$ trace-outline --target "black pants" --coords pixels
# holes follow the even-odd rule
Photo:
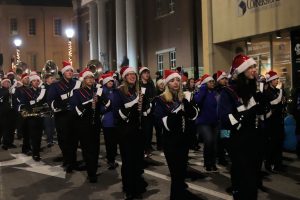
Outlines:
[[[256,129],[251,129],[245,130],[245,129],[238,132],[232,133],[230,140],[230,154],[232,163],[231,170],[231,178],[232,184],[234,191],[238,191],[234,195],[234,200],[257,200],[257,185],[259,181],[258,173],[259,165],[259,152],[256,145],[258,139],[256,135],[257,134]]]
[[[77,152],[78,142],[78,136],[77,134],[78,132],[74,130],[74,117],[71,111],[61,111],[63,112],[55,113],[55,122],[57,134],[58,144],[62,152],[64,165],[76,165]]]
[[[22,148],[22,153],[26,153],[31,150],[33,149],[31,149],[30,140],[30,132],[28,120],[30,118],[25,118],[21,117],[19,126],[20,126],[19,128],[22,132],[23,141]]]
[[[106,157],[108,162],[113,163],[115,162],[115,158],[117,154],[118,135],[115,128],[113,127],[102,127],[103,131],[105,143],[106,151]]]
[[[43,122],[42,118],[38,117],[28,117],[25,121],[26,124],[27,122],[27,129],[29,133],[30,140],[33,156],[39,156],[40,154],[41,139],[43,130]]]
[[[77,126],[76,132],[77,131],[78,131],[79,139],[82,151],[82,154],[87,167],[87,173],[89,177],[93,177],[96,176],[98,165],[99,150],[100,140],[100,129],[96,126],[100,126],[95,124],[91,124],[91,120],[80,118],[80,120],[75,120],[81,125]]]
[[[157,122],[155,122],[154,127],[155,127],[156,137],[156,144],[158,149],[162,149],[162,139],[163,129],[162,125],[161,125]]]
[[[2,134],[3,139],[2,141],[3,145],[9,146],[13,144],[14,140],[14,134],[16,126],[16,120],[17,114],[15,110],[10,109],[3,117],[5,122],[4,128],[3,135]]]
[[[189,144],[189,140],[188,136],[182,133],[183,134],[176,134],[168,133],[163,135],[163,148],[164,152],[167,162],[171,177],[171,186],[170,199],[173,200],[177,199],[179,200],[183,198],[182,196],[186,187],[185,181],[187,165],[188,158]]]
[[[143,159],[144,155],[143,148],[143,137],[140,132],[136,126],[121,125],[117,127],[118,134],[120,135],[120,150],[122,162],[121,173],[122,177],[123,191],[129,194],[135,194],[139,193],[142,185],[143,179],[141,175],[143,172]]]
[[[152,144],[151,146],[153,135],[153,117],[154,116],[150,115],[146,117],[142,117],[142,123],[141,128],[142,126],[142,132],[145,138],[145,149],[143,149],[147,152],[148,152],[152,150]]]

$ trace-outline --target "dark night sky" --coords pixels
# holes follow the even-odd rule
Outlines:
[[[5,4],[7,5],[11,4],[18,5],[29,5],[46,6],[54,6],[71,7],[72,5],[72,0],[0,0],[0,4]]]

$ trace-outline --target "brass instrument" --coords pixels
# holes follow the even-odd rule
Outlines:
[[[20,113],[23,118],[32,117],[52,117],[53,114],[51,109],[48,104],[47,105],[46,103],[41,106],[37,106],[32,108],[32,111],[29,112],[28,110],[24,109],[22,109]]]
[[[42,70],[42,75],[41,73],[42,78],[44,78],[46,74],[50,74],[56,77],[57,79],[58,72],[58,68],[54,61],[52,60],[47,60]]]
[[[28,66],[25,62],[21,62],[17,63],[18,64],[12,66],[13,71],[14,71],[18,78],[22,76],[21,75],[24,73],[28,73],[29,75],[30,71],[30,70]]]
[[[97,78],[97,76],[98,78],[101,73],[102,75],[103,70],[103,66],[101,62],[98,60],[90,60],[87,65],[87,68],[95,75],[93,76]]]

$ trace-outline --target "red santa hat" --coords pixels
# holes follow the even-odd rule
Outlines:
[[[67,61],[63,61],[63,63],[62,61],[63,67],[61,70],[62,74],[65,74],[63,73],[70,69],[73,71],[74,71],[74,69],[71,65],[71,63]]]
[[[87,68],[84,69],[84,70],[79,73],[79,80],[82,81],[88,76],[90,76],[94,77],[94,74],[91,72],[93,71],[91,71]]]
[[[181,77],[176,71],[170,70],[169,69],[164,71],[164,76],[165,84],[166,84],[171,80],[175,78],[179,78],[181,81]]]
[[[105,74],[102,74],[100,78],[102,78],[102,81],[103,85],[104,85],[110,81],[114,81],[113,76],[114,72],[109,72]]]
[[[9,82],[9,84],[11,84],[11,80],[9,79],[5,76],[5,78],[4,76],[2,80],[1,81],[1,85],[5,82]]]
[[[11,75],[15,75],[15,74],[11,68],[6,75],[7,76]]]
[[[31,71],[29,74],[29,76],[33,75],[37,75],[39,74],[35,71]]]
[[[279,77],[277,73],[271,70],[272,71],[267,72],[265,76],[266,80],[266,82],[270,82],[271,81],[279,78]]]
[[[226,73],[226,72],[219,70],[218,70],[216,74],[217,82],[224,78],[228,78],[227,74]]]
[[[126,75],[130,73],[136,73],[136,72],[135,68],[127,66],[123,67],[122,67],[120,71],[120,74],[123,80],[124,80]]]
[[[32,82],[33,80],[37,80],[41,81],[40,76],[37,75],[37,74],[33,74],[29,76],[29,82]]]
[[[209,81],[213,81],[214,80],[213,77],[208,74],[204,74],[200,79],[200,85],[202,85],[209,82]]]
[[[150,73],[150,69],[146,67],[140,67],[139,70],[139,74],[142,74],[143,71],[148,70]]]
[[[21,76],[21,80],[22,80],[29,77],[29,74],[27,73],[23,73]]]
[[[256,63],[254,59],[242,54],[238,54],[233,60],[230,72],[231,75],[235,74],[237,75],[244,72],[245,71],[251,66],[254,65],[256,65]]]

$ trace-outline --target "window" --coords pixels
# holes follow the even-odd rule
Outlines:
[[[169,52],[169,57],[170,67],[171,69],[175,69],[176,67],[176,51],[173,51]]]
[[[36,19],[34,18],[30,18],[29,21],[28,31],[29,35],[36,35]]]
[[[163,73],[163,55],[162,54],[158,54],[157,57],[157,71],[160,72],[161,76]]]
[[[166,15],[173,14],[175,11],[175,0],[156,0],[156,9],[157,17],[162,17]]]
[[[13,35],[19,34],[18,33],[18,26],[17,19],[15,18],[11,18],[10,21],[10,34]]]
[[[37,54],[34,52],[29,52],[28,51],[27,56],[28,65],[30,65],[32,70],[37,70]]]
[[[55,18],[54,21],[54,35],[57,36],[62,36],[62,20],[59,18]]]

